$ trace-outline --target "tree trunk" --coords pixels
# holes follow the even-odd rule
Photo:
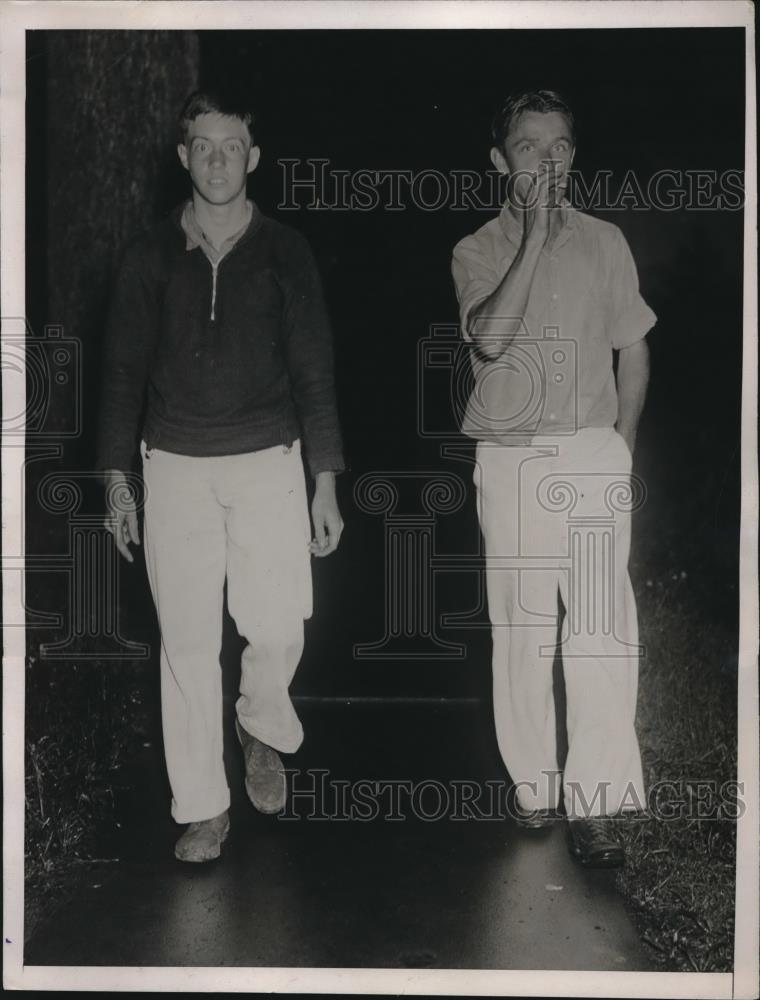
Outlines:
[[[176,155],[176,120],[186,94],[198,84],[199,46],[195,31],[48,31],[47,35],[47,311],[48,323],[62,326],[64,335],[81,342],[83,414],[82,460],[89,462],[97,415],[100,348],[113,266],[125,241],[150,226],[180,195],[182,178]],[[72,401],[56,387],[51,394],[52,418],[63,430]]]

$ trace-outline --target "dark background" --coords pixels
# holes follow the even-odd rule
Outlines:
[[[744,38],[742,29],[484,31],[37,32],[28,34],[27,131],[27,311],[36,336],[51,322],[82,342],[84,426],[56,463],[37,463],[37,475],[53,468],[85,471],[91,467],[97,415],[100,343],[111,272],[121,244],[190,192],[186,178],[174,158],[172,124],[186,91],[195,83],[237,87],[255,109],[262,162],[249,187],[261,208],[307,234],[322,271],[335,337],[339,402],[350,470],[338,481],[346,528],[339,552],[314,566],[315,610],[294,692],[320,696],[487,695],[490,687],[489,630],[441,631],[442,638],[468,645],[462,660],[355,660],[352,646],[383,637],[383,522],[354,505],[353,483],[365,471],[448,471],[470,481],[470,465],[440,456],[439,443],[417,435],[417,349],[433,324],[456,323],[457,309],[449,268],[453,244],[488,220],[492,213],[475,211],[278,211],[283,177],[278,158],[328,158],[333,169],[489,170],[489,121],[501,97],[513,88],[552,87],[564,94],[577,114],[578,140],[575,168],[590,180],[595,170],[634,171],[645,180],[658,170],[741,170],[744,162]],[[681,600],[737,639],[743,212],[731,211],[599,211],[623,229],[637,261],[643,295],[659,317],[651,336],[652,382],[639,436],[635,470],[647,481],[648,502],[635,518],[631,573],[636,589],[678,577]],[[123,572],[123,634],[156,644],[155,619],[140,558]],[[472,496],[460,511],[438,519],[436,545],[442,553],[477,553],[479,540]],[[31,547],[58,549],[66,523],[40,514],[31,475],[27,494]],[[437,614],[478,606],[477,576],[462,573],[440,583]],[[40,611],[57,602],[44,578],[29,578],[30,602]],[[227,687],[234,690],[235,630],[226,634]],[[58,392],[51,394],[51,426],[71,402]],[[445,395],[438,394],[441,422],[449,420]],[[88,501],[95,510],[102,496],[88,485]],[[419,498],[410,493],[406,510],[420,513]]]

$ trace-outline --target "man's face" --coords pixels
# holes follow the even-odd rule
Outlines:
[[[550,164],[549,194],[555,204],[561,201],[568,183],[568,172],[571,166],[574,154],[571,130],[567,119],[559,112],[544,113],[528,111],[520,115],[512,125],[504,143],[504,150],[492,149],[490,158],[498,170],[515,178],[517,191],[522,194],[528,191],[528,178],[535,177],[541,164]]]
[[[179,157],[184,167],[189,171],[194,189],[201,198],[212,205],[226,205],[245,195],[246,178],[257,166],[260,154],[259,147],[252,145],[247,126],[240,119],[215,113],[206,113],[199,116],[190,123],[186,143],[178,146]]]

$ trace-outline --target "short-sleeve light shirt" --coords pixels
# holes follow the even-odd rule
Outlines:
[[[644,337],[657,318],[641,296],[636,267],[629,247],[619,227],[564,205],[565,220],[553,243],[542,248],[519,331],[507,349],[497,360],[488,360],[473,344],[470,353],[475,382],[462,423],[462,432],[473,438],[509,445],[528,445],[535,437],[571,434],[584,427],[614,427],[618,411],[612,350],[629,347]],[[498,216],[458,243],[453,252],[452,271],[458,299],[463,338],[471,344],[470,313],[497,288],[512,264],[522,242],[522,226],[505,207]]]

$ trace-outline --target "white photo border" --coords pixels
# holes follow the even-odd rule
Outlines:
[[[311,0],[235,2],[40,2],[33,4],[5,0],[0,7],[0,32],[3,40],[0,68],[0,224],[2,317],[25,316],[25,31],[39,29],[164,29],[168,30],[239,29],[467,29],[744,27],[746,42],[746,117],[744,267],[744,341],[742,395],[742,480],[740,575],[741,588],[738,699],[739,727],[738,780],[744,784],[746,811],[738,822],[734,973],[665,973],[377,969],[36,967],[23,965],[24,701],[25,629],[5,628],[3,665],[4,891],[3,901],[4,985],[8,989],[212,991],[251,992],[640,997],[756,997],[758,988],[758,899],[760,895],[758,844],[758,588],[757,371],[757,254],[755,225],[757,205],[755,50],[751,5],[737,1],[705,2],[570,0],[563,2],[447,2],[366,0],[352,3]],[[23,553],[21,487],[24,448],[2,447],[3,553]],[[23,574],[3,568],[3,621],[24,620]],[[3,363],[3,416],[25,412],[24,380],[10,379]],[[13,333],[11,320],[3,320],[3,337]]]

